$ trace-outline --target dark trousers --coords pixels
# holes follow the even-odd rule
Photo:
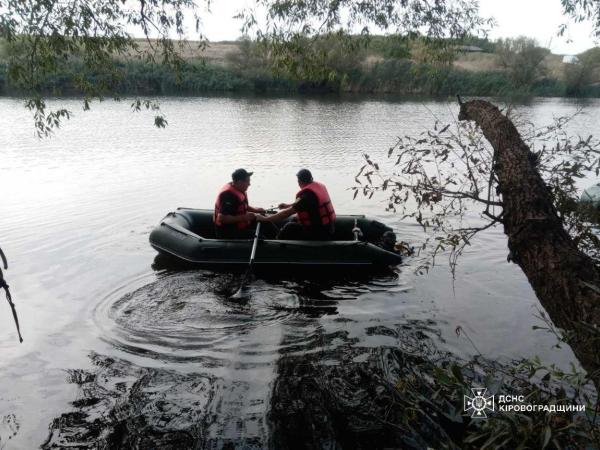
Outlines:
[[[333,226],[310,227],[306,227],[299,223],[294,221],[285,224],[280,230],[277,236],[277,239],[286,240],[334,240],[334,230]]]

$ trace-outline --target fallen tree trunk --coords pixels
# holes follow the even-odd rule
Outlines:
[[[576,245],[564,228],[555,208],[550,190],[541,177],[536,167],[537,159],[522,139],[513,123],[488,101],[476,100],[460,104],[459,120],[474,120],[494,149],[494,171],[498,179],[499,192],[502,196],[504,233],[508,236],[509,259],[519,265],[527,277],[539,300],[554,324],[565,331],[566,340],[573,350],[583,367],[590,375],[600,393],[600,271],[592,259],[577,249]]]

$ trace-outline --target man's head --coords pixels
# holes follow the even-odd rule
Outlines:
[[[242,192],[246,191],[250,185],[250,178],[253,172],[249,172],[241,168],[236,170],[232,174],[232,183],[235,188]]]
[[[311,172],[307,169],[302,169],[296,174],[299,186],[304,186],[312,182],[313,178]]]

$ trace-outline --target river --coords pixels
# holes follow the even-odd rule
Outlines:
[[[455,103],[378,98],[332,99],[207,97],[160,99],[169,124],[166,129],[155,129],[151,113],[131,113],[128,101],[97,103],[86,113],[76,99],[55,100],[49,104],[66,106],[75,114],[51,139],[36,139],[30,114],[19,99],[0,98],[0,213],[0,245],[9,259],[6,274],[19,313],[24,343],[18,343],[8,305],[0,305],[0,449],[15,449],[88,444],[107,428],[87,426],[94,420],[121,424],[110,428],[114,446],[143,442],[159,430],[167,430],[175,448],[260,448],[271,445],[283,421],[277,401],[289,357],[329,365],[360,363],[379,349],[406,345],[407,333],[423,333],[434,346],[464,359],[480,352],[488,358],[502,361],[538,355],[543,361],[564,366],[575,359],[568,347],[555,348],[556,337],[541,328],[540,305],[519,267],[506,262],[507,242],[500,228],[479,236],[461,257],[454,283],[444,258],[426,275],[415,275],[416,262],[409,258],[396,272],[361,276],[258,278],[251,286],[251,298],[247,305],[232,304],[222,295],[223,287],[236,282],[236,275],[205,270],[167,270],[154,262],[156,254],[147,241],[149,233],[165,214],[179,206],[211,208],[217,191],[236,167],[254,171],[248,197],[254,206],[268,206],[292,199],[297,188],[294,175],[303,166],[327,184],[338,212],[367,214],[392,226],[400,238],[419,246],[425,236],[418,225],[386,212],[383,198],[353,200],[351,188],[364,152],[381,160],[398,135],[420,133],[439,119],[452,121],[459,109]],[[515,107],[520,114],[538,126],[577,110],[579,105],[566,99],[541,99]],[[585,113],[570,125],[572,133],[600,135],[600,101],[584,104]],[[454,333],[459,325],[473,341]]]

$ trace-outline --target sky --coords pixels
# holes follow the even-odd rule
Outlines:
[[[591,36],[592,27],[590,23],[571,24],[566,37],[558,37],[557,32],[560,24],[565,23],[565,19],[562,15],[560,0],[480,0],[480,7],[482,16],[495,18],[497,24],[490,34],[491,39],[510,37],[526,36],[534,38],[543,46],[551,49],[554,54],[577,54],[600,43],[594,42]],[[203,14],[204,33],[210,41],[234,40],[240,36],[240,22],[232,17],[249,2],[246,0],[213,0],[211,7],[211,15]],[[567,37],[573,41],[568,44]]]

